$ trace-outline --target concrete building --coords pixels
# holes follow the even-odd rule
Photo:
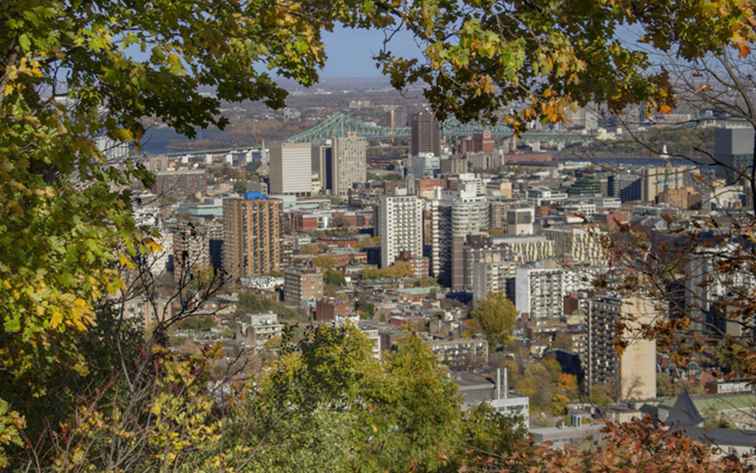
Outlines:
[[[381,267],[388,267],[396,261],[403,252],[407,252],[414,258],[422,258],[423,250],[423,201],[415,196],[401,195],[381,196],[379,210],[379,234],[381,238]]]
[[[310,143],[279,143],[271,146],[270,153],[270,189],[272,194],[281,194],[306,196],[312,194],[312,149]]]
[[[253,347],[258,351],[262,350],[271,339],[282,336],[285,324],[279,323],[277,314],[270,312],[265,313],[250,314],[249,325],[247,328],[247,337]]]
[[[494,245],[490,238],[470,236],[464,247],[464,290],[472,293],[475,301],[485,298],[490,293],[506,293],[506,279],[514,277],[517,264],[508,258],[509,254],[506,248],[500,245]]]
[[[665,191],[676,189],[684,188],[693,184],[695,180],[691,177],[700,173],[698,168],[694,166],[672,166],[669,162],[666,166],[648,167],[642,168],[640,177],[641,191],[641,200],[648,202],[656,202],[657,196]]]
[[[525,208],[509,208],[506,212],[506,230],[508,235],[518,236],[529,235],[533,235],[534,231],[535,211],[533,207],[527,207]]]
[[[517,268],[515,279],[515,301],[518,314],[528,314],[529,320],[540,321],[547,319],[561,319],[564,314],[564,292],[563,269],[526,266]]]
[[[176,281],[182,284],[188,283],[192,274],[203,270],[207,270],[211,268],[210,247],[210,236],[207,227],[198,222],[186,221],[180,221],[173,233],[173,260],[174,276]]]
[[[288,304],[294,305],[299,307],[308,302],[313,302],[323,297],[324,289],[323,274],[318,271],[308,271],[293,269],[285,272],[284,287],[284,301]]]
[[[529,428],[529,398],[522,396],[514,396],[509,391],[506,369],[497,369],[494,380],[478,374],[466,371],[459,371],[451,372],[450,376],[458,387],[459,392],[462,397],[462,410],[472,409],[479,404],[486,403],[490,405],[500,414],[513,417],[518,419],[522,427]]]
[[[333,156],[331,163],[332,188],[329,189],[333,195],[345,196],[355,183],[367,182],[367,159],[366,157],[368,141],[354,134],[350,134],[342,138],[337,138],[333,140]]]
[[[246,193],[244,198],[224,199],[223,265],[226,272],[235,280],[249,276],[266,274],[279,270],[281,262],[281,202],[259,193]]]
[[[554,242],[542,236],[516,236],[514,237],[501,237],[493,238],[492,242],[496,245],[500,245],[505,248],[508,259],[520,264],[525,264],[540,261],[554,257]]]
[[[437,120],[431,111],[426,110],[415,113],[410,120],[411,135],[410,146],[410,156],[416,156],[422,153],[431,153],[437,156],[441,155],[440,141],[441,137],[440,128]]]
[[[430,341],[430,346],[432,351],[440,363],[452,369],[466,369],[481,366],[487,362],[488,358],[488,342],[482,338],[460,338],[451,340],[434,340]]]
[[[554,242],[554,255],[559,258],[566,259],[576,263],[602,263],[606,262],[608,256],[604,247],[602,238],[606,234],[597,228],[581,227],[573,227],[551,228],[544,229],[543,233],[546,238]]]
[[[642,324],[650,323],[661,315],[652,300],[641,296],[625,297],[613,294],[594,296],[589,307],[588,322],[588,350],[587,377],[588,385],[604,384],[613,387],[617,400],[650,400],[656,398],[656,340],[641,339],[635,332]],[[621,355],[616,354],[615,345],[618,336],[622,337],[627,344]],[[617,325],[620,321],[624,324],[625,333],[617,334]]]

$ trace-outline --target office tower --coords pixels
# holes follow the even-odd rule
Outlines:
[[[524,208],[509,208],[506,212],[506,230],[508,235],[518,236],[525,235],[532,235],[534,232],[534,228],[535,212],[533,207],[526,207]]]
[[[315,301],[323,297],[324,287],[323,276],[321,272],[317,271],[307,271],[294,269],[286,272],[284,280],[284,299],[287,304],[301,306],[303,303]]]
[[[332,186],[328,188],[332,194],[340,196],[345,196],[355,183],[367,182],[367,160],[366,156],[368,141],[354,134],[349,134],[347,137],[333,139],[333,143],[331,165]]]
[[[716,160],[721,164],[717,170],[719,176],[727,180],[727,184],[741,183],[750,178],[750,172],[751,168],[754,164],[754,138],[755,130],[751,127],[745,127],[743,128],[721,128],[716,130],[715,137],[714,155]]]
[[[614,174],[610,174],[607,179],[608,196],[618,198],[623,202],[629,202],[641,200],[641,185],[639,177],[635,174],[631,173],[616,173]]]
[[[272,194],[310,195],[312,191],[312,151],[310,143],[281,143],[271,146],[270,155],[270,185]]]
[[[379,208],[379,233],[381,241],[381,267],[387,267],[391,265],[405,252],[410,254],[412,258],[421,258],[423,253],[423,229],[423,201],[415,196],[402,195],[399,189],[400,195],[382,196]]]
[[[426,110],[415,113],[410,120],[411,135],[410,156],[416,156],[425,153],[431,153],[437,156],[441,155],[440,138],[440,130],[439,125],[435,117],[431,111]]]
[[[518,314],[528,314],[530,320],[539,321],[546,319],[558,319],[563,317],[564,313],[564,276],[564,270],[556,268],[530,267],[518,267],[515,278],[515,301]]]
[[[648,400],[656,398],[656,344],[654,340],[641,339],[636,332],[642,324],[648,324],[660,315],[652,300],[639,296],[624,296],[609,294],[594,297],[589,306],[588,325],[588,380],[589,386],[600,384],[612,386],[617,400]],[[620,356],[616,351],[615,346],[618,335],[622,336],[627,345]],[[617,334],[617,324],[623,322],[625,328],[623,334]]]
[[[263,194],[250,192],[245,194],[245,198],[223,199],[224,226],[223,262],[225,271],[235,280],[248,276],[266,274],[276,271],[280,268],[281,260],[281,230],[280,225],[282,206],[281,201],[269,198]]]

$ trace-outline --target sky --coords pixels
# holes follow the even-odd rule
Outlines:
[[[323,37],[328,58],[326,65],[321,73],[322,77],[354,77],[365,78],[382,77],[381,71],[376,68],[373,56],[381,49],[385,33],[379,30],[355,30],[342,27],[338,27],[332,32],[324,32]],[[392,40],[390,48],[397,54],[412,57],[419,57],[420,51],[409,33],[404,32],[396,35]]]

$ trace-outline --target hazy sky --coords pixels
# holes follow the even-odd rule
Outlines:
[[[339,27],[331,33],[324,33],[324,38],[328,60],[322,73],[322,77],[381,77],[381,72],[376,67],[372,57],[381,49],[384,36],[383,32],[378,30],[355,30]],[[398,34],[392,39],[391,48],[397,54],[413,57],[419,56],[419,50],[411,37],[408,33]]]

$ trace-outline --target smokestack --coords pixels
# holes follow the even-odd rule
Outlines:
[[[496,400],[502,399],[501,398],[501,368],[497,368],[496,375]]]
[[[503,374],[503,381],[504,399],[508,399],[508,369],[504,367]]]

